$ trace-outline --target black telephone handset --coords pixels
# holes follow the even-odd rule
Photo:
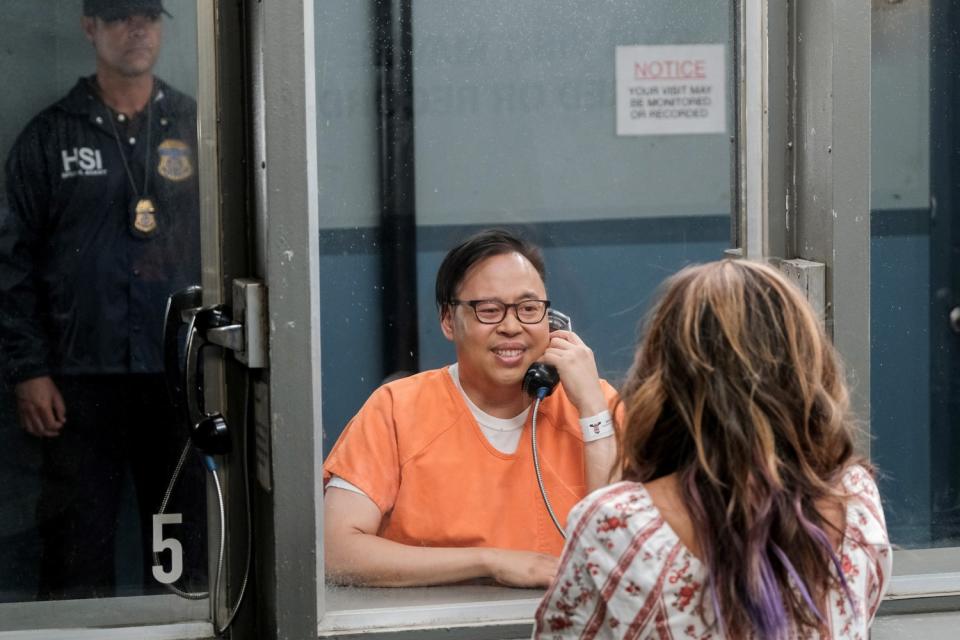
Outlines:
[[[227,308],[223,305],[201,308],[193,317],[188,326],[185,361],[184,403],[187,412],[189,433],[196,447],[206,454],[228,454],[231,449],[231,440],[226,421],[220,412],[205,410],[203,404],[202,351],[209,346],[217,346],[208,339],[208,332],[215,329],[230,326],[232,322]]]
[[[170,399],[180,418],[187,426],[189,435],[197,447],[206,454],[224,454],[230,452],[231,444],[226,422],[220,412],[209,412],[203,409],[202,361],[201,354],[204,348],[211,345],[207,337],[208,331],[231,325],[229,314],[225,306],[202,307],[202,289],[197,285],[174,293],[168,299],[163,338],[165,374]],[[186,345],[183,356],[180,349],[180,329],[186,324]]]
[[[163,332],[163,349],[165,380],[170,401],[183,424],[188,423],[188,415],[184,400],[184,363],[181,356],[181,331],[189,322],[193,315],[202,305],[202,287],[194,285],[173,293],[168,297]]]
[[[560,380],[559,374],[556,368],[545,363],[535,362],[528,369],[523,378],[522,386],[524,391],[533,397],[545,397],[551,395],[554,389]],[[548,322],[550,331],[563,330],[572,330],[572,322],[570,316],[550,308],[548,312]]]

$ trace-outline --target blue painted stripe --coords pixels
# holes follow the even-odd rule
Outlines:
[[[601,245],[636,245],[693,242],[726,242],[731,236],[730,215],[720,215],[619,219],[603,219],[517,224],[486,224],[417,226],[417,251],[446,251],[468,236],[491,226],[497,226],[521,234],[543,248],[574,247]],[[342,229],[326,229],[321,231],[320,246],[322,255],[375,254],[379,252],[379,230],[373,226]]]
[[[930,210],[925,208],[916,208],[912,209],[878,210],[871,211],[871,236],[876,237],[883,237],[929,235],[931,219]]]

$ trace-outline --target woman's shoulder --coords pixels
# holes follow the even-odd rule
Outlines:
[[[656,511],[649,494],[641,483],[629,481],[622,481],[595,490],[582,499],[571,511],[568,520],[568,537],[586,537],[593,538],[620,530],[632,529],[643,520],[656,517]]]
[[[859,495],[862,494],[874,499],[878,499],[879,497],[876,483],[872,473],[859,464],[851,464],[844,469],[841,478],[841,482],[846,490],[851,493]]]
[[[873,524],[885,528],[885,522],[880,494],[873,474],[859,464],[853,464],[845,469],[841,478],[842,491],[846,494],[848,501],[847,518],[848,524],[851,520],[851,512],[855,514],[865,509],[867,518]],[[860,524],[868,524],[866,521]]]
[[[833,629],[846,629],[861,623],[863,630],[873,618],[888,587],[892,569],[892,550],[886,528],[879,491],[872,473],[861,465],[852,465],[845,469],[841,477],[841,488],[846,496],[846,523],[839,561],[851,601],[851,608],[844,608],[845,599],[841,597],[832,600]]]
[[[889,543],[882,503],[876,482],[872,474],[863,466],[855,464],[845,469],[841,478],[842,490],[846,495],[846,537],[871,546],[888,547]]]

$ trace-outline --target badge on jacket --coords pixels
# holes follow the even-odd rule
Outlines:
[[[133,236],[146,239],[153,236],[157,230],[157,207],[153,199],[148,196],[138,196],[133,199],[130,209],[132,219],[131,230]]]
[[[157,169],[161,176],[172,181],[180,181],[185,180],[193,175],[193,169],[190,157],[190,147],[181,140],[173,139],[166,139],[158,146],[159,163]]]

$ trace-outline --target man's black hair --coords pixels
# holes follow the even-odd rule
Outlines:
[[[447,253],[437,272],[435,292],[438,310],[442,315],[446,306],[456,298],[458,289],[470,268],[486,258],[511,253],[518,253],[532,264],[544,282],[546,282],[545,266],[541,250],[535,245],[508,230],[494,228],[485,230],[472,235]]]

